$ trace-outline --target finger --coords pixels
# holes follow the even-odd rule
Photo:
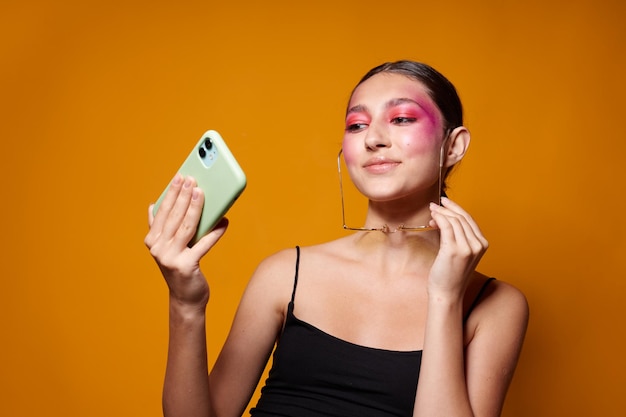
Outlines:
[[[154,204],[150,204],[148,208],[148,225],[151,227],[154,221],[154,212],[153,212],[155,204],[153,203]]]
[[[450,239],[447,241],[441,240],[441,249],[447,251],[460,259],[472,260],[471,264],[473,268],[482,256],[488,247],[485,239],[475,234],[474,231],[464,218],[460,217],[447,217],[446,220],[450,223],[454,240]]]
[[[435,206],[431,214],[436,221],[441,231],[441,241],[442,247],[447,247],[464,256],[480,251],[482,247],[473,229],[464,216],[463,216],[451,210]]]
[[[152,227],[154,220],[153,210],[154,204],[150,204],[148,208],[148,218],[149,230],[144,239],[144,244],[149,248],[153,247],[152,246],[154,241],[154,237],[153,237],[155,233]]]
[[[184,215],[180,222],[180,224],[175,233],[174,239],[179,243],[177,244],[187,246],[195,234],[196,234],[204,203],[204,194],[201,188],[197,187],[193,187],[191,191],[191,195]]]
[[[487,246],[488,243],[483,234],[480,228],[476,222],[471,215],[464,210],[460,205],[454,202],[448,198],[442,197],[443,210],[442,212],[447,215],[454,216],[461,216],[458,218],[462,218],[464,227],[468,226],[472,229],[466,231],[469,235],[474,235],[479,242],[483,246]]]
[[[228,227],[229,223],[228,219],[224,217],[217,224],[213,229],[213,230],[196,242],[196,244],[191,247],[190,251],[193,252],[193,256],[199,259],[205,255],[219,240],[223,236],[226,231]]]
[[[484,250],[473,236],[473,233],[469,234],[463,224],[463,220],[456,217],[447,217],[439,213],[435,213],[434,215],[439,223],[441,232],[440,245],[440,255],[445,258],[449,268],[452,268],[458,272],[465,274],[475,268],[483,254]]]
[[[183,183],[183,178],[181,174],[177,173],[168,186],[167,191],[156,213],[153,213],[154,217],[153,223],[151,224],[151,228],[154,229],[154,233],[159,234],[161,231],[171,210],[175,203]]]
[[[163,226],[162,235],[164,239],[171,239],[177,234],[187,214],[191,201],[195,186],[195,179],[192,177],[187,177],[182,184],[178,186],[179,190],[173,205],[167,214],[167,218]],[[185,227],[189,227],[186,224]]]
[[[442,197],[442,201],[443,207],[457,213],[465,218],[468,222],[476,231],[480,232],[480,229],[476,222],[470,214],[466,211],[457,203],[445,197]]]
[[[160,234],[160,230],[154,227],[155,220],[154,211],[155,203],[149,205],[148,210],[148,220],[149,230],[144,239],[144,243],[148,248],[152,248],[154,244],[156,238]]]
[[[440,231],[440,243],[442,247],[447,247],[455,244],[456,242],[455,234],[453,226],[449,218],[444,215],[440,209],[431,208],[431,217],[435,225]]]

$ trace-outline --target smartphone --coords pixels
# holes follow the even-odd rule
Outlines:
[[[210,130],[204,133],[181,166],[178,172],[184,176],[191,176],[195,178],[198,186],[203,190],[205,199],[201,216],[195,235],[189,243],[191,245],[212,230],[230,208],[245,189],[247,182],[244,172],[218,132]],[[153,209],[155,216],[167,191],[167,187],[157,201]]]

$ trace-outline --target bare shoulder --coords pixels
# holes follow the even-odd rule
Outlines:
[[[268,256],[259,263],[248,284],[246,293],[262,293],[264,298],[270,298],[280,305],[286,304],[290,297],[296,270],[297,254],[296,248],[287,248]]]
[[[270,255],[261,261],[257,267],[254,276],[259,275],[265,277],[276,277],[281,278],[279,276],[288,272],[290,273],[294,272],[297,259],[297,248],[294,247],[281,250],[275,253]]]
[[[475,330],[471,333],[488,333],[503,334],[502,332],[508,333],[510,337],[523,339],[528,324],[529,312],[529,305],[526,297],[523,292],[514,286],[500,279],[495,279],[489,284],[468,321],[468,325]]]
[[[296,274],[304,268],[310,273],[312,269],[317,272],[324,268],[331,268],[337,265],[337,258],[342,252],[336,240],[331,242],[310,246],[286,248],[268,256],[259,263],[248,284],[242,301],[251,300],[255,303],[259,302],[279,313],[283,319],[294,289]]]
[[[354,256],[352,251],[353,247],[350,237],[346,237],[326,242],[315,245],[302,247],[301,250],[303,254],[303,258],[309,260],[315,260],[316,263],[350,261]]]
[[[270,255],[261,261],[257,267],[251,279],[251,284],[257,285],[271,285],[275,288],[281,288],[285,287],[291,291],[295,275],[298,267],[298,263],[303,261],[320,265],[327,263],[339,258],[345,251],[345,244],[337,240],[310,246],[287,248]]]
[[[485,301],[485,303],[488,309],[496,311],[500,314],[511,314],[524,318],[528,316],[529,310],[527,299],[523,292],[514,286],[502,280],[497,279],[492,282],[493,289],[490,295]]]

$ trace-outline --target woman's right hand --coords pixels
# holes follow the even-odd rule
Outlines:
[[[153,204],[149,208],[149,223],[150,229],[144,241],[158,265],[167,283],[170,293],[170,300],[184,307],[204,309],[209,299],[209,286],[200,268],[199,261],[216,243],[224,233],[228,225],[228,221],[224,217],[213,230],[189,248],[188,244],[195,234],[204,202],[204,195],[192,177],[185,178],[178,173],[172,181],[155,217],[153,213]]]

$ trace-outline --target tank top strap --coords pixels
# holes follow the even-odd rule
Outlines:
[[[468,319],[471,313],[477,305],[482,297],[485,291],[490,283],[496,279],[494,277],[490,277],[484,282],[473,301],[465,315],[463,322],[465,323]]]
[[[296,245],[296,258],[295,269],[294,282],[292,294],[291,298],[291,302],[292,308],[295,298],[296,291],[298,280],[299,265],[300,255],[300,247]]]

